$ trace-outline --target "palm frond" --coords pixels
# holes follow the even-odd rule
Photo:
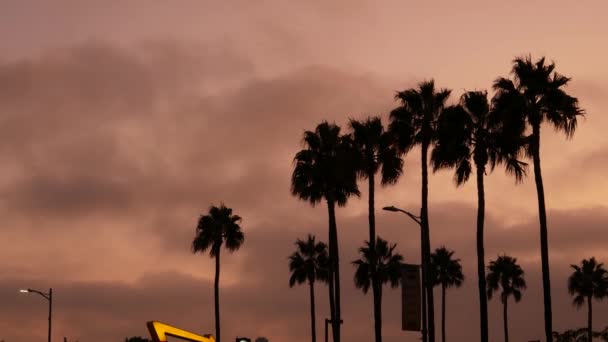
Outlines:
[[[328,280],[328,273],[329,261],[326,243],[321,242],[317,242],[315,236],[309,234],[306,240],[297,239],[295,243],[296,250],[289,258],[289,269],[291,273],[290,280],[290,288],[297,284],[301,284],[307,281],[314,282],[317,280],[325,282]]]

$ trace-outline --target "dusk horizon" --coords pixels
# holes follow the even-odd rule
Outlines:
[[[297,153],[310,147],[303,137],[324,122],[339,126],[341,134],[353,133],[352,121],[379,117],[392,147],[400,150],[395,111],[404,105],[398,93],[434,81],[435,90],[451,89],[444,107],[458,110],[469,91],[487,91],[488,102],[498,95],[493,86],[498,78],[515,79],[512,69],[517,58],[554,63],[556,72],[571,79],[561,90],[576,98],[582,112],[571,138],[548,123],[541,126],[540,151],[547,217],[553,332],[587,327],[587,303],[577,309],[568,288],[568,279],[585,258],[608,264],[608,134],[608,70],[605,66],[608,3],[561,4],[545,1],[528,3],[524,9],[512,4],[490,4],[475,0],[421,5],[402,1],[260,2],[138,1],[0,1],[0,39],[5,45],[0,60],[1,211],[4,223],[0,231],[0,342],[27,342],[47,339],[48,303],[35,294],[19,293],[19,289],[53,290],[52,342],[117,342],[133,336],[150,337],[145,322],[159,321],[200,334],[216,334],[214,307],[215,261],[204,246],[193,244],[201,218],[223,204],[243,219],[238,222],[245,238],[233,252],[221,246],[221,337],[226,342],[241,336],[279,341],[302,342],[311,340],[309,286],[290,286],[290,261],[297,239],[306,240],[309,234],[329,245],[326,196],[313,206],[292,179],[297,166]],[[538,197],[533,162],[521,148],[511,152],[528,165],[520,183],[499,164],[485,169],[485,265],[504,255],[513,256],[524,271],[526,286],[519,303],[509,298],[509,340],[514,341],[545,341]],[[448,341],[481,341],[476,240],[478,201],[475,165],[467,182],[457,187],[453,165],[434,171],[429,149],[428,214],[431,253],[444,245],[462,265],[463,285],[446,289],[446,333]],[[364,294],[355,284],[356,259],[366,260],[359,250],[369,240],[368,181],[358,165],[356,184],[360,193],[335,209],[339,250],[342,341],[374,341],[373,289]],[[375,235],[388,242],[407,264],[421,265],[421,227],[407,216],[381,209],[391,205],[421,216],[421,146],[404,147],[402,174],[391,184],[381,185],[382,172],[375,174]],[[382,286],[382,337],[385,342],[421,340],[420,331],[402,331],[401,287]],[[331,318],[327,288],[322,273],[315,284],[316,340],[324,341],[325,319]],[[503,306],[498,292],[488,302],[489,341],[503,341]],[[593,300],[593,331],[608,328],[608,300]],[[441,285],[434,287],[435,341],[441,341]]]

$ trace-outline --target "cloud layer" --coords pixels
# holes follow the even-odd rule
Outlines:
[[[10,49],[0,61],[0,211],[4,222],[0,234],[0,340],[13,342],[45,338],[46,311],[39,297],[18,295],[19,287],[55,288],[54,340],[117,341],[133,335],[146,335],[145,322],[154,318],[202,333],[213,332],[213,263],[208,256],[192,255],[189,248],[198,216],[222,200],[243,218],[246,241],[241,250],[222,259],[222,328],[224,336],[266,336],[271,341],[305,341],[309,340],[308,288],[288,288],[287,258],[295,240],[311,233],[327,240],[326,209],[321,205],[313,208],[289,195],[289,184],[293,155],[301,146],[302,133],[324,119],[344,125],[351,116],[383,115],[394,105],[393,93],[434,75],[442,86],[454,88],[454,99],[465,89],[488,87],[493,77],[507,73],[510,57],[523,50],[560,57],[558,68],[575,79],[570,89],[589,112],[572,142],[544,129],[542,153],[549,217],[555,329],[561,330],[584,325],[586,315],[573,307],[565,286],[571,265],[592,256],[607,262],[608,222],[606,136],[604,130],[608,76],[590,67],[598,63],[591,39],[599,27],[591,20],[580,22],[577,29],[559,26],[560,36],[577,35],[581,56],[553,44],[557,33],[545,41],[499,29],[479,33],[471,18],[487,21],[489,12],[510,10],[465,4],[458,9],[411,8],[395,3],[383,8],[371,3],[317,2],[290,6],[271,2],[258,6],[233,1],[211,6],[186,1],[182,9],[157,2],[145,7],[109,1],[93,7],[59,1],[36,8],[13,1],[0,18],[20,34],[19,39],[0,32]],[[517,257],[526,273],[528,288],[521,303],[509,307],[513,340],[534,340],[542,336],[542,300],[535,191],[532,177],[517,187],[500,169],[487,177],[486,259],[505,253]],[[441,171],[430,178],[432,246],[447,245],[462,260],[466,279],[463,288],[448,291],[447,327],[450,340],[477,340],[475,245],[476,190],[472,183],[456,189],[449,171]],[[352,260],[367,234],[366,192],[338,211],[344,300],[345,340],[370,341],[373,335],[371,296],[354,289]],[[378,234],[397,245],[407,262],[419,263],[419,229],[399,215],[378,211]],[[394,204],[414,210],[419,206],[419,151],[407,155],[405,174],[396,186],[378,189],[377,207]],[[418,340],[419,334],[400,331],[400,291],[387,289],[384,298],[384,332],[386,341]],[[317,336],[323,336],[323,321],[327,314],[327,288],[317,285]],[[501,307],[494,300],[490,304],[491,338],[501,339]],[[596,327],[608,326],[608,306],[602,302],[594,307]],[[521,30],[542,31],[532,19],[524,16]],[[484,42],[494,33],[504,42],[496,50]],[[592,9],[566,8],[578,20]],[[10,19],[25,15],[37,26]],[[428,30],[429,40],[411,34]],[[550,9],[551,14],[565,16],[559,9]],[[56,21],[43,13],[59,13]],[[69,19],[62,9],[74,11]],[[449,47],[451,61],[444,60]]]

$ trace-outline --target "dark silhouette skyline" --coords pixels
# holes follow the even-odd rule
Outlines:
[[[272,341],[310,341],[309,286],[289,287],[286,257],[294,251],[292,242],[311,233],[328,243],[328,219],[324,204],[314,208],[290,195],[291,159],[301,148],[301,135],[325,120],[348,130],[349,120],[379,116],[387,126],[395,91],[413,88],[421,81],[435,79],[437,86],[453,89],[447,105],[456,105],[463,92],[486,89],[492,99],[492,82],[498,75],[507,77],[515,56],[547,57],[547,62],[555,61],[558,72],[573,78],[565,89],[587,112],[571,141],[548,126],[541,127],[541,161],[547,213],[553,330],[561,332],[587,326],[587,306],[577,310],[566,287],[571,265],[594,255],[599,263],[607,260],[606,138],[608,77],[604,71],[605,4],[533,2],[522,7],[476,0],[438,5],[390,0],[383,4],[345,1],[288,3],[272,0],[261,3],[185,1],[179,4],[159,1],[6,1],[1,12],[3,52],[0,58],[0,123],[2,215],[0,266],[0,338],[8,342],[45,340],[47,317],[44,301],[14,292],[20,288],[54,288],[52,341],[123,341],[126,335],[148,337],[143,323],[154,317],[200,333],[214,333],[214,260],[190,252],[197,217],[222,201],[242,217],[247,241],[237,253],[221,253],[221,338],[266,336]],[[529,175],[519,186],[501,171],[484,178],[485,200],[484,250],[486,258],[505,253],[515,257],[526,272],[528,288],[521,302],[509,306],[510,339],[520,341],[542,340],[544,335],[538,207],[531,159],[523,159],[530,164]],[[479,321],[476,241],[477,189],[474,181],[455,188],[451,169],[429,173],[429,216],[432,248],[446,244],[461,260],[466,281],[461,288],[447,291],[446,328],[449,341],[478,341]],[[350,198],[347,207],[336,209],[341,264],[341,340],[373,340],[372,295],[364,296],[352,281],[357,250],[369,236],[368,182],[358,179],[361,198]],[[393,205],[419,213],[421,178],[419,151],[416,147],[404,159],[404,172],[395,186],[375,187],[375,206]],[[375,211],[376,232],[396,246],[408,264],[420,263],[419,228],[406,218]],[[418,341],[420,333],[400,331],[400,291],[383,288],[383,342]],[[491,301],[488,309],[490,340],[502,340],[501,304]],[[606,301],[593,301],[593,326],[598,332],[608,325]],[[316,286],[317,319],[329,319],[328,290]],[[439,288],[435,289],[436,332],[439,337]]]

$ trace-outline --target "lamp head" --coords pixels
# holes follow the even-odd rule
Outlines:
[[[394,212],[398,211],[398,209],[396,207],[392,206],[385,206],[387,207],[383,207],[383,210]]]
[[[22,293],[27,293],[31,291],[28,289],[20,289],[19,292]]]

